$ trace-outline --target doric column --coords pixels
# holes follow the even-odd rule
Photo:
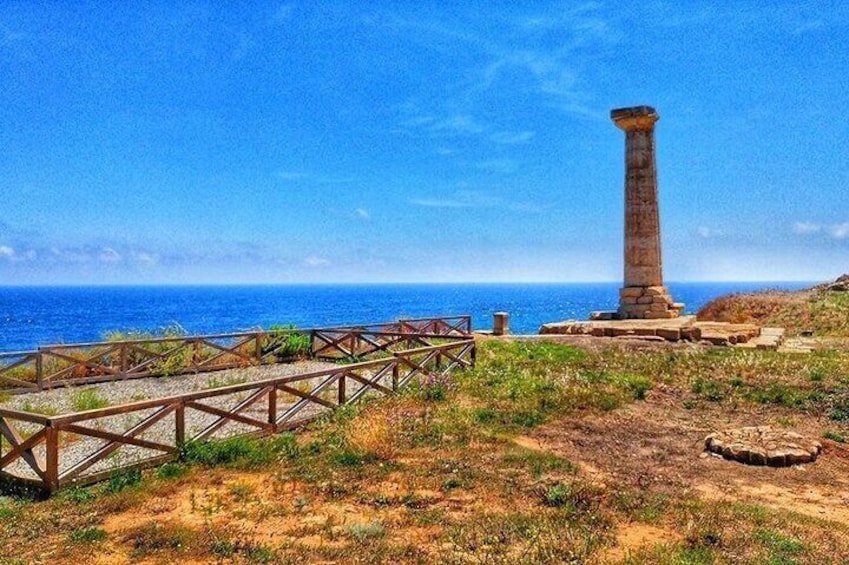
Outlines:
[[[682,306],[673,303],[669,293],[663,285],[656,163],[655,156],[654,125],[659,118],[654,108],[646,105],[612,110],[611,117],[616,126],[625,131],[626,138],[625,151],[625,223],[624,246],[624,287],[620,292],[620,306],[618,312],[620,318],[671,318],[679,315]]]

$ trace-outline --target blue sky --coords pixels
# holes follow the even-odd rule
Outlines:
[[[3,2],[0,7],[0,284],[245,283],[458,281],[596,281],[621,279],[624,135],[608,120],[611,107],[652,104],[661,116],[656,131],[666,280],[820,280],[849,271],[849,55],[849,2],[644,2],[636,3],[394,2],[193,3]]]

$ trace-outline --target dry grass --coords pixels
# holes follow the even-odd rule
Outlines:
[[[753,323],[762,326],[785,327],[791,335],[812,331],[818,336],[849,336],[849,292],[828,291],[820,287],[811,289],[798,291],[765,291],[748,294],[735,294],[718,298],[705,305],[697,314],[699,319],[735,323]]]
[[[587,350],[549,343],[506,343],[493,340],[480,344],[477,368],[434,390],[413,387],[403,394],[340,411],[299,434],[261,442],[233,442],[193,451],[193,463],[146,472],[140,481],[117,477],[113,482],[63,493],[45,503],[13,498],[0,503],[0,563],[357,563],[756,563],[838,563],[849,551],[849,452],[837,441],[825,440],[826,454],[804,470],[756,468],[700,456],[703,436],[716,426],[761,423],[791,427],[813,435],[847,436],[849,425],[839,416],[849,388],[849,353],[829,352],[801,355],[724,349],[656,348],[636,351],[623,346]]]

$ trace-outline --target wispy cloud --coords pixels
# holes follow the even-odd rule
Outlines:
[[[475,204],[471,202],[451,199],[416,198],[418,199],[411,199],[410,203],[418,206],[434,208],[467,208],[475,206]]]
[[[110,263],[118,262],[122,259],[121,255],[114,249],[110,247],[103,247],[100,251],[97,257],[100,261]]]
[[[824,224],[808,222],[795,222],[792,226],[793,233],[801,235],[805,235],[823,233],[834,239],[841,240],[849,238],[849,222],[845,222],[834,224]]]
[[[590,61],[595,64],[610,52],[610,47],[621,42],[623,35],[612,21],[603,15],[601,7],[592,2],[570,8],[553,8],[546,12],[498,20],[498,32],[477,30],[475,21],[459,21],[450,25],[433,20],[414,20],[402,17],[389,17],[382,21],[383,25],[404,34],[405,39],[417,42],[437,53],[444,53],[448,48],[472,54],[473,65],[458,68],[459,73],[456,81],[445,81],[440,97],[431,96],[429,102],[409,101],[415,115],[402,120],[400,125],[437,134],[468,135],[485,135],[495,143],[505,144],[526,143],[535,135],[529,131],[504,131],[488,120],[480,120],[485,108],[505,90],[527,93],[534,104],[542,103],[566,113],[586,117],[606,119],[606,113],[593,111],[591,86],[581,69]],[[550,42],[551,34],[558,34],[558,42]]]
[[[327,259],[322,257],[316,256],[309,256],[304,260],[304,264],[310,267],[317,268],[330,266],[331,262]]]
[[[0,248],[0,258],[10,259],[15,257],[16,255],[15,249],[9,246],[2,245]]]
[[[371,216],[367,209],[362,208],[358,208],[355,210],[355,214],[357,218],[363,221],[369,221],[371,218]]]
[[[845,222],[843,223],[829,226],[828,231],[831,236],[836,239],[846,239],[849,235],[849,222]]]
[[[822,230],[822,226],[819,224],[807,222],[795,222],[792,226],[793,233],[800,234],[808,234],[820,232]]]
[[[512,159],[503,158],[501,159],[494,159],[478,162],[475,166],[477,169],[488,172],[507,174],[515,172],[518,167],[518,163]]]
[[[490,136],[490,140],[498,144],[507,145],[524,144],[529,142],[535,135],[535,131],[521,131],[517,132],[505,131],[495,133]]]
[[[719,230],[703,226],[699,226],[696,230],[699,236],[703,238],[713,238],[718,237],[723,235],[723,232]]]

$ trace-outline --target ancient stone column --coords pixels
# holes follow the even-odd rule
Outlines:
[[[625,151],[626,174],[625,181],[624,286],[620,292],[619,318],[673,318],[678,316],[683,306],[679,304],[674,304],[667,290],[663,285],[657,181],[654,134],[654,125],[659,118],[654,108],[646,105],[612,110],[611,117],[616,126],[625,131],[626,138]]]

